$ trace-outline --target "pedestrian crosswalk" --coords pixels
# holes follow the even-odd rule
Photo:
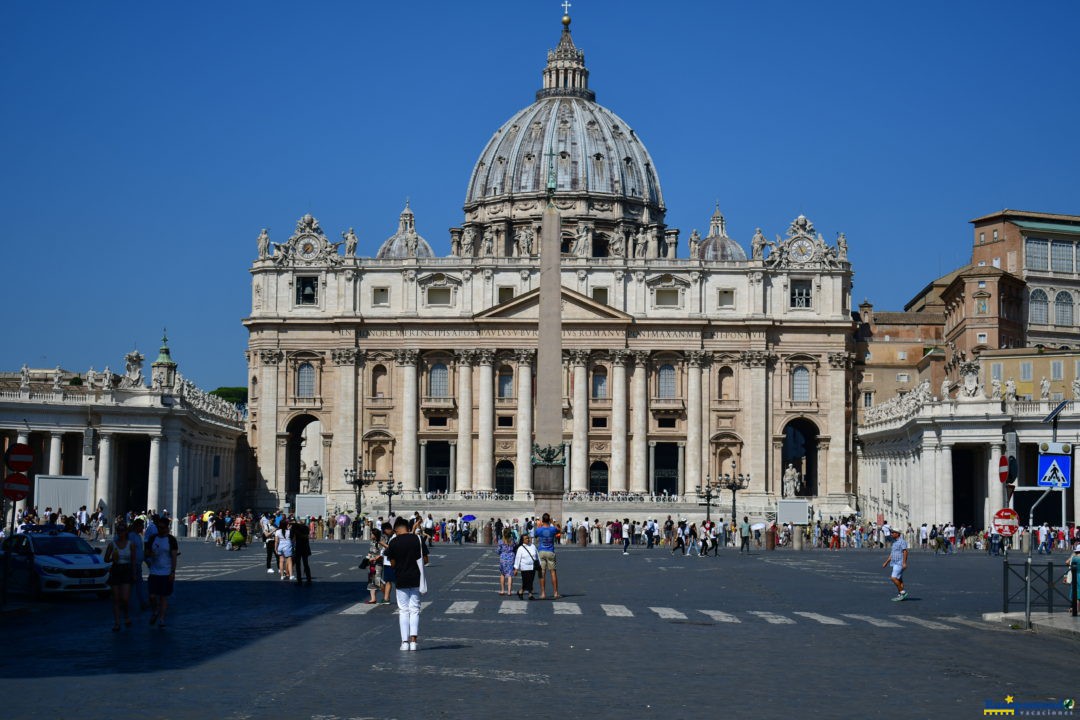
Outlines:
[[[761,623],[780,627],[797,625],[826,626],[834,628],[866,627],[896,629],[916,627],[936,631],[951,631],[959,629],[957,624],[950,623],[957,618],[925,618],[905,614],[876,616],[852,613],[830,615],[812,611],[790,611],[786,613],[760,610],[728,611],[709,609],[693,609],[651,606],[637,610],[622,604],[601,603],[584,605],[574,601],[536,602],[516,600],[483,601],[473,600],[457,600],[452,602],[434,601],[422,603],[422,611],[426,611],[431,607],[436,614],[459,617],[466,616],[480,619],[486,616],[550,617],[555,616],[604,617],[619,620],[652,617],[664,621],[725,624],[746,624]],[[344,615],[364,615],[374,612],[396,612],[396,607],[390,605],[387,611],[380,610],[385,605],[358,603],[338,611]]]

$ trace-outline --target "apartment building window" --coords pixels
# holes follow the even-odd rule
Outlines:
[[[1073,299],[1070,293],[1065,291],[1059,291],[1055,297],[1055,325],[1070,327],[1073,325]]]
[[[1048,256],[1049,244],[1047,240],[1041,239],[1027,238],[1025,245],[1025,264],[1028,269],[1035,270],[1049,270]]]
[[[979,235],[979,244],[981,244],[985,243],[985,232],[980,232]]]
[[[977,342],[981,344],[986,344],[988,341],[988,333],[977,333]]]
[[[1045,292],[1039,289],[1031,290],[1029,297],[1029,322],[1033,324],[1048,324],[1048,298]]]
[[[905,351],[897,351],[897,359],[903,361],[907,360],[907,352]]]
[[[1059,381],[1064,379],[1063,366],[1063,361],[1059,360],[1051,361],[1051,380],[1055,380]]]
[[[1073,244],[1069,242],[1055,241],[1051,243],[1051,269],[1055,272],[1064,272],[1071,273],[1073,270]]]
[[[896,373],[896,382],[901,383],[907,383],[910,381],[910,377],[909,373]]]
[[[1021,381],[1031,381],[1033,377],[1033,370],[1031,362],[1021,362],[1020,367]]]
[[[792,280],[791,284],[790,299],[790,307],[795,308],[812,308],[812,292],[810,280]]]
[[[995,380],[1002,381],[1002,373],[1003,367],[1001,362],[991,363],[991,378]]]
[[[869,408],[873,406],[873,392],[863,392],[863,405],[865,408]]]

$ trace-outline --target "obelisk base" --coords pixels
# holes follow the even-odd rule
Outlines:
[[[533,470],[533,480],[534,512],[536,517],[540,517],[547,512],[555,525],[561,527],[563,520],[563,465],[534,465]]]

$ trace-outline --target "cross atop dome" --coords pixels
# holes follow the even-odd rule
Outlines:
[[[584,53],[574,45],[570,31],[571,18],[568,13],[571,5],[567,0],[563,4],[564,14],[561,21],[563,28],[559,43],[555,49],[548,51],[547,64],[543,72],[543,88],[536,93],[536,99],[557,96],[580,97],[590,100],[595,100],[595,93],[588,88],[588,71],[585,66]]]

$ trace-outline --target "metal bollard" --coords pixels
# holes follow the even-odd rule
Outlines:
[[[1054,589],[1053,585],[1054,581],[1053,564],[1051,560],[1047,565],[1047,572],[1046,576],[1047,586],[1047,593],[1048,611],[1051,615],[1054,610],[1053,605],[1054,597]]]
[[[1003,593],[1002,600],[1003,598],[1002,613],[1008,613],[1008,593],[1009,571],[1009,566],[1007,556],[1003,563],[1003,578],[1002,587]]]
[[[1031,572],[1032,562],[1031,557],[1026,557],[1025,574],[1025,618],[1027,629],[1031,630]]]

